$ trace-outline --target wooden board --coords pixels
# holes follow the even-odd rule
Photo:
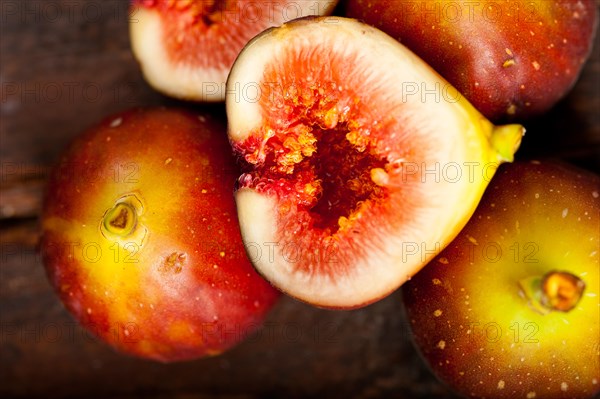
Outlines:
[[[400,297],[397,293],[365,309],[343,312],[319,310],[285,297],[272,313],[265,327],[243,344],[222,356],[185,363],[166,365],[119,355],[80,328],[64,309],[50,287],[35,249],[38,236],[37,219],[45,180],[51,166],[67,143],[84,129],[112,113],[135,106],[164,105],[191,106],[167,98],[153,91],[144,81],[129,48],[127,2],[118,0],[3,1],[1,5],[0,40],[1,111],[0,116],[0,154],[2,166],[0,295],[0,397],[172,397],[176,398],[345,397],[451,398],[450,392],[432,376],[412,346]],[[600,48],[597,44],[581,79],[571,94],[548,115],[527,124],[527,137],[519,154],[520,158],[557,157],[600,173]],[[216,113],[223,113],[222,105],[210,107]]]

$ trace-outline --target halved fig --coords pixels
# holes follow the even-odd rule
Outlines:
[[[260,32],[268,28],[296,18],[313,15],[327,15],[333,10],[338,0],[164,0],[133,0],[130,21],[130,34],[132,50],[139,62],[146,79],[156,90],[173,97],[189,100],[209,102],[223,101],[225,96],[225,83],[231,67],[236,57],[247,42]]]
[[[228,134],[235,151],[245,162],[245,172],[238,180],[236,199],[242,234],[249,257],[259,272],[275,286],[298,299],[326,308],[354,308],[366,305],[389,294],[410,278],[455,237],[473,212],[489,180],[500,163],[512,160],[524,132],[521,125],[493,126],[453,88],[413,53],[379,30],[354,20],[335,17],[321,17],[296,20],[263,33],[250,42],[236,60],[228,80],[226,102],[229,123]]]

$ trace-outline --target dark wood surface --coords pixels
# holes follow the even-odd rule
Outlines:
[[[177,398],[344,397],[450,398],[450,392],[432,376],[413,348],[398,293],[364,309],[344,312],[319,310],[285,297],[271,313],[265,327],[247,341],[224,355],[185,363],[165,365],[117,354],[76,325],[52,291],[35,250],[38,237],[37,217],[48,170],[67,143],[83,130],[111,113],[132,107],[159,104],[189,106],[157,94],[144,81],[130,51],[127,27],[127,2],[119,0],[1,1],[0,61],[1,101],[0,124],[2,179],[0,217],[1,264],[0,269],[0,397],[173,397]],[[548,115],[526,124],[528,132],[518,158],[557,157],[600,173],[600,48],[597,44],[579,82],[571,94]],[[211,106],[214,113],[223,113],[222,106]]]

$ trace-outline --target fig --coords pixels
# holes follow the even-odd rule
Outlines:
[[[600,177],[596,174],[554,161],[528,161],[501,166],[489,186],[472,218],[454,241],[403,288],[404,300],[415,341],[436,374],[464,396],[485,398],[591,398],[600,392],[600,317],[599,308],[600,286],[599,252],[600,238]]]
[[[312,15],[326,15],[332,11],[339,0],[175,0],[133,0],[130,22],[130,34],[132,50],[140,64],[146,80],[157,90],[167,95],[181,99],[206,102],[219,102],[224,100],[226,79],[236,57],[246,43],[253,37],[265,29],[295,18]]]
[[[237,174],[223,123],[207,114],[175,109],[150,108],[132,110],[110,117],[74,140],[51,174],[42,217],[41,253],[50,281],[66,307],[82,325],[121,352],[165,362],[186,360],[220,353],[241,341],[258,327],[280,294],[257,274],[246,257],[240,235],[233,196],[233,186]]]
[[[501,162],[511,161],[525,129],[519,125],[493,126],[452,87],[409,50],[379,30],[354,20],[334,16],[296,20],[265,32],[252,40],[239,55],[228,78],[226,102],[229,137],[235,152],[242,161],[244,173],[239,178],[235,195],[242,236],[252,262],[259,272],[276,287],[294,297],[317,306],[342,309],[364,306],[387,295],[409,279],[457,234],[474,210],[490,177]]]
[[[364,20],[399,40],[421,57],[458,89],[481,112],[492,121],[511,120],[523,120],[546,112],[568,93],[576,81],[592,49],[597,23],[597,6],[594,0],[571,1],[521,0],[470,2],[459,2],[448,0],[435,0],[424,2],[416,2],[389,0],[348,0],[346,15]]]

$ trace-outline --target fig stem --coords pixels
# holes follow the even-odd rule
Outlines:
[[[491,138],[491,143],[498,153],[499,159],[502,162],[512,162],[514,159],[514,154],[518,149],[521,143],[522,138],[525,133],[525,129],[522,125],[516,124],[511,124],[507,125],[495,126],[492,131]]]
[[[568,272],[553,270],[542,276],[534,276],[526,278],[520,281],[521,292],[523,293],[529,304],[536,312],[543,314],[547,314],[553,311],[568,312],[575,307],[582,297],[586,285],[582,279]]]
[[[125,237],[131,234],[135,230],[137,223],[137,213],[134,207],[130,204],[123,202],[115,204],[115,206],[106,212],[103,221],[104,228],[110,233],[118,236]]]

